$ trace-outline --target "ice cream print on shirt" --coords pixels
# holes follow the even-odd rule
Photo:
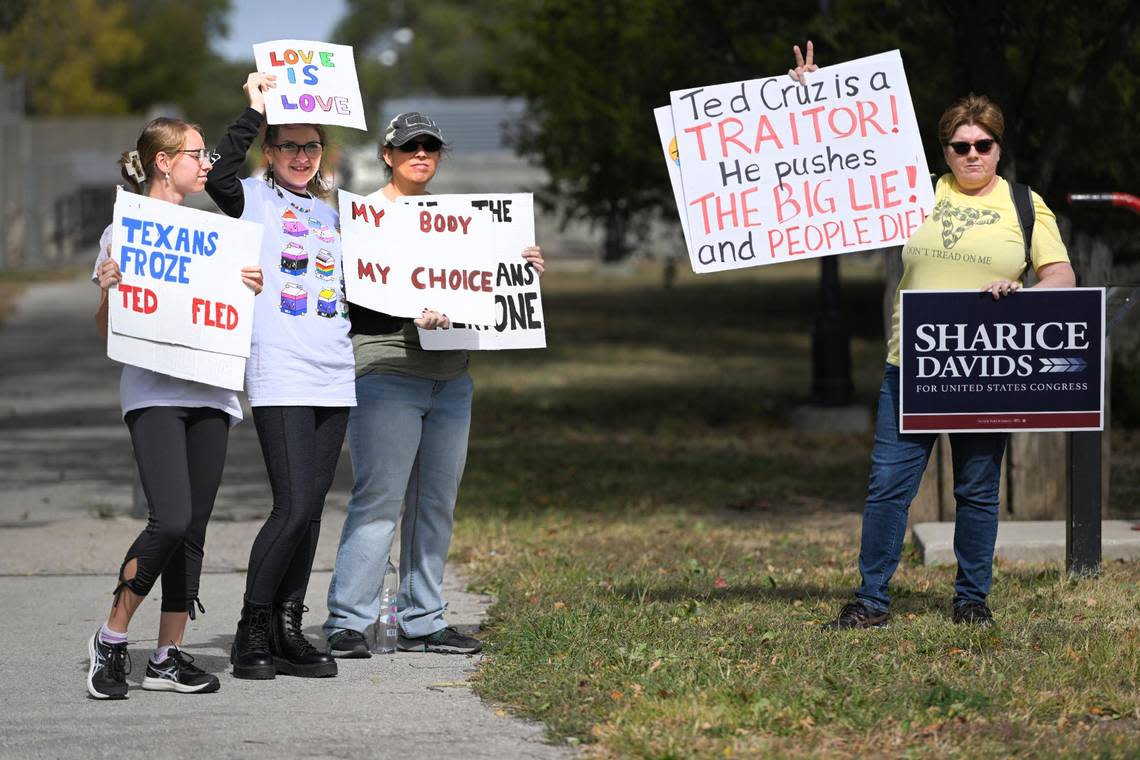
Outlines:
[[[282,228],[284,233],[290,236],[303,238],[309,234],[309,230],[304,223],[302,223],[292,209],[286,209],[282,216]]]
[[[951,249],[962,237],[965,232],[971,227],[995,224],[1001,219],[1000,214],[992,210],[966,207],[955,207],[947,198],[936,202],[932,215],[933,219],[941,222],[943,243],[946,249]]]
[[[283,273],[296,276],[300,276],[305,274],[307,270],[309,257],[305,248],[297,243],[291,242],[284,247],[281,255],[280,268]]]
[[[335,260],[332,254],[326,249],[321,249],[317,254],[315,258],[315,264],[317,277],[324,280],[332,280],[335,276]]]
[[[307,299],[308,295],[302,286],[296,283],[287,283],[281,291],[281,304],[280,308],[283,313],[295,316],[300,316],[305,314],[307,310]]]

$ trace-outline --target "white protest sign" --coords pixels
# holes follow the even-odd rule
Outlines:
[[[675,202],[679,213],[680,222],[687,250],[692,250],[689,233],[689,227],[680,170],[680,163],[677,142],[674,132],[674,126],[671,106],[665,106],[654,109],[654,116]]]
[[[352,47],[310,40],[277,40],[255,44],[253,48],[257,70],[276,76],[276,87],[265,92],[266,115],[268,124],[312,123],[337,125],[366,130],[364,110],[356,72]]]
[[[809,85],[798,85],[785,75],[671,92],[671,105],[678,148],[690,239],[690,256],[694,272],[705,272],[768,264],[903,244],[923,220],[933,205],[933,191],[899,51],[893,51],[817,70],[808,75]]]
[[[415,207],[433,209],[440,203],[464,202],[475,213],[489,216],[495,231],[493,255],[496,262],[494,271],[495,307],[494,321],[485,325],[465,324],[454,321],[449,329],[419,330],[420,346],[426,350],[449,350],[453,349],[488,350],[544,348],[546,343],[539,276],[521,255],[523,249],[535,244],[533,197],[530,193],[513,194],[478,194],[404,197],[401,201]]]
[[[118,262],[123,279],[109,295],[110,330],[128,336],[242,357],[249,356],[255,295],[241,280],[241,267],[257,264],[262,232],[261,225],[125,192],[119,187],[115,205],[110,256]]]
[[[108,331],[107,355],[112,360],[179,378],[237,391],[243,389],[246,358],[201,350],[128,336]]]
[[[442,202],[430,209],[389,202],[379,193],[364,197],[341,190],[339,194],[345,293],[349,302],[394,316],[418,318],[424,309],[436,310],[463,324],[493,324],[495,307],[495,241],[498,230],[489,215],[476,213],[467,201]]]

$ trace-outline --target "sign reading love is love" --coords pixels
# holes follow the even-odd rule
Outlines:
[[[352,47],[308,40],[278,40],[253,45],[257,70],[276,76],[276,88],[268,91],[265,96],[267,123],[272,124],[313,123],[345,126],[367,131],[363,105],[356,72]]]

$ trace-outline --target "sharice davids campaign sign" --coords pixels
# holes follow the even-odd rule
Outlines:
[[[926,432],[1084,430],[1103,430],[1105,293],[1103,288],[1029,289],[995,301],[990,294],[973,291],[902,291],[900,298],[900,430],[904,433]]]
[[[279,40],[255,44],[253,48],[257,70],[276,76],[276,87],[265,92],[266,115],[268,124],[316,123],[345,126],[363,130],[367,129],[352,47],[310,40]]]
[[[109,355],[114,359],[166,374],[232,388],[234,361],[212,357],[194,358],[194,351],[244,359],[249,355],[255,294],[241,281],[241,267],[257,264],[262,228],[258,225],[126,192],[119,188],[115,204],[110,255],[118,262],[123,279],[109,294]],[[120,338],[131,338],[181,349],[156,347]],[[229,368],[216,378],[211,369],[224,364]]]
[[[776,263],[902,244],[922,222],[933,204],[933,192],[900,53],[892,51],[809,72],[807,86],[792,81],[785,75],[672,91],[671,108],[684,201],[680,211],[687,219],[690,259],[696,273]]]
[[[538,273],[521,257],[522,249],[535,244],[533,197],[530,193],[514,194],[482,194],[403,197],[401,202],[423,209],[437,209],[440,203],[467,205],[474,214],[487,216],[494,229],[491,254],[494,259],[494,321],[486,324],[465,324],[453,321],[449,329],[419,330],[420,345],[426,350],[491,350],[544,348],[546,344],[542,304]]]
[[[442,201],[430,208],[390,202],[379,192],[366,197],[341,190],[339,196],[346,300],[389,315],[411,318],[419,317],[425,308],[447,314],[451,320],[466,324],[486,325],[494,322],[497,259],[495,255],[497,228],[493,218],[463,200]]]

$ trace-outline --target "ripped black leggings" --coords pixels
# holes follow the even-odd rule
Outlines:
[[[228,439],[229,415],[218,409],[155,406],[130,411],[124,418],[128,426],[149,511],[147,524],[127,552],[120,575],[120,584],[140,596],[146,596],[160,575],[162,580],[161,611],[166,612],[187,611],[193,616],[198,594],[206,529],[222,475]],[[131,560],[137,560],[135,574],[125,581],[122,574]]]

